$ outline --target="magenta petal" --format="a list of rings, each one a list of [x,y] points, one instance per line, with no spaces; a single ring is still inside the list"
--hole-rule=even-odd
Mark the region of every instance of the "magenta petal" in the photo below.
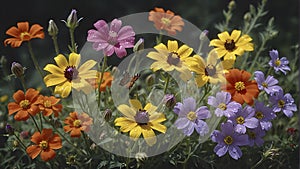
[[[98,42],[102,40],[103,40],[100,33],[98,31],[94,30],[89,30],[88,33],[87,41],[92,42]]]
[[[118,33],[122,25],[122,21],[117,19],[115,19],[111,22],[110,27],[110,31],[112,31]]]
[[[105,22],[107,21],[101,20],[100,20],[98,21],[95,23],[94,22],[94,26],[98,31],[102,29],[102,27],[109,25]]]
[[[119,45],[124,47],[125,48],[132,48],[134,45],[134,39],[136,38],[133,37],[131,37],[127,39],[122,41],[119,41]]]
[[[115,47],[114,48],[116,55],[120,58],[122,58],[127,55],[127,53],[124,47],[120,46],[119,48]]]
[[[114,52],[114,46],[112,45],[108,45],[103,51],[104,55],[107,56],[111,56]]]
[[[95,49],[97,51],[101,50],[105,48],[109,45],[107,42],[96,42],[94,43],[93,44],[93,49]]]
[[[130,37],[135,36],[135,32],[133,30],[131,26],[125,26],[121,28],[118,34],[118,41],[124,40]]]

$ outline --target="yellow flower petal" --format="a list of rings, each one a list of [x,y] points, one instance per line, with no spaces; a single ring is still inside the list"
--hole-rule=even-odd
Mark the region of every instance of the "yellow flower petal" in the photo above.
[[[171,52],[175,52],[173,53],[177,52],[178,48],[178,44],[177,41],[173,40],[175,41],[168,40],[168,51]]]
[[[142,128],[142,133],[145,140],[148,145],[151,146],[155,144],[157,140],[156,141],[156,137],[154,132],[148,125],[144,125],[140,127]]]
[[[135,140],[139,138],[142,132],[142,130],[141,126],[138,125],[131,130],[130,131],[129,135],[131,135],[129,136]]]
[[[88,79],[97,78],[97,70],[88,70],[90,71],[80,72],[79,73],[79,77],[83,79]]]
[[[51,64],[47,64],[44,68],[44,70],[48,71],[49,72],[58,76],[64,76],[64,69],[62,69],[58,67],[55,65]]]
[[[218,39],[213,39],[212,41],[211,39],[209,46],[223,47],[224,47],[225,42],[222,41]]]
[[[181,60],[186,58],[190,56],[193,51],[194,50],[186,45],[182,45],[178,50],[177,52],[180,57]]]
[[[89,60],[87,61],[83,64],[82,64],[78,70],[78,72],[83,72],[87,71],[96,65],[97,62],[93,60]]]
[[[137,123],[125,117],[120,117],[116,119],[115,122],[115,126],[121,126],[120,130],[123,132],[128,132],[134,128],[136,125],[137,127]]]
[[[231,38],[228,32],[226,30],[225,32],[219,33],[218,36],[221,41],[226,42],[226,40],[232,39]]]
[[[225,49],[219,48],[215,48],[213,51],[217,53],[219,58],[223,57],[226,53],[227,53],[229,52]]]
[[[48,75],[44,77],[44,81],[47,87],[63,83],[64,82],[68,80],[63,76],[59,76],[51,74]]]
[[[159,51],[167,51],[168,53],[168,48],[166,47],[167,46],[162,43],[159,44],[154,47],[154,48]]]
[[[154,113],[155,113],[155,112],[157,109],[158,108],[150,103],[146,103],[148,104],[144,107],[144,111],[145,109],[150,115]]]
[[[207,59],[207,65],[210,65],[208,64],[215,66],[219,60],[218,57],[218,55],[215,51],[211,50],[213,51],[209,52]]]
[[[235,41],[233,42],[237,42],[237,41],[239,38],[241,34],[241,31],[237,30],[233,30],[231,34],[231,38]]]
[[[165,61],[167,56],[165,55],[160,54],[162,53],[154,52],[149,52],[147,56],[148,57],[154,60],[161,61]]]
[[[69,66],[68,62],[65,56],[61,54],[60,54],[58,55],[54,58],[54,59],[57,65],[62,69],[64,69],[68,66]]]
[[[80,58],[81,59],[80,55],[75,53],[70,53],[69,58],[69,65],[71,66],[75,66],[77,69],[80,62]]]
[[[59,85],[56,86],[54,92],[56,94],[60,94],[62,98],[64,98],[68,97],[71,91],[72,87],[71,83],[68,81],[64,82],[63,84]]]
[[[221,62],[221,64],[224,70],[225,69],[227,70],[233,68],[233,66],[235,62],[236,61],[232,60],[227,59],[229,60],[225,60]]]
[[[130,99],[129,102],[131,107],[135,109],[136,111],[144,109],[143,108],[143,107],[139,100],[134,99]]]
[[[224,56],[224,60],[236,60],[236,58],[235,54],[231,52],[230,54],[229,52]],[[236,49],[235,52],[237,51]],[[242,50],[241,49],[241,51],[242,51]]]
[[[206,76],[198,75],[200,76],[196,76],[195,80],[199,88],[200,87],[201,87],[205,85],[208,81],[208,77]]]
[[[149,117],[150,121],[150,122],[154,123],[158,123],[162,122],[166,120],[165,115],[162,113],[156,113],[154,114],[153,114]]]
[[[134,110],[127,105],[123,104],[121,106],[120,104],[117,108],[123,115],[129,118],[134,120],[134,117],[136,113],[135,110]]]
[[[167,129],[167,127],[161,124],[157,123],[151,123],[149,124],[151,128],[158,131],[162,133],[165,133]]]

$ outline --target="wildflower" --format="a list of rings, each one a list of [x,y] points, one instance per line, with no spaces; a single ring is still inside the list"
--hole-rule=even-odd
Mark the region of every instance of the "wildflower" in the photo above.
[[[224,76],[224,73],[228,71],[225,70],[232,68],[234,63],[234,60],[226,60],[221,62],[218,58],[217,54],[215,52],[211,51],[208,55],[206,61],[200,56],[199,55],[195,55],[192,57],[186,59],[186,64],[188,64],[190,70],[196,73],[195,78],[198,87],[201,87],[207,83],[216,84],[220,83],[224,83],[226,80]]]
[[[93,48],[97,51],[103,50],[103,54],[106,56],[110,56],[115,52],[118,57],[122,58],[127,55],[126,48],[130,48],[134,47],[135,32],[134,32],[132,27],[131,26],[127,26],[121,27],[122,25],[122,21],[117,19],[114,19],[109,26],[104,20],[100,20],[95,23],[94,26],[97,30],[92,29],[88,31],[88,35],[87,40],[89,42],[93,42]]]
[[[276,92],[283,89],[279,86],[275,84],[278,84],[278,80],[273,77],[274,76],[268,76],[265,80],[265,77],[263,73],[264,72],[259,71],[255,71],[254,73],[256,82],[257,82],[259,90],[264,90],[267,94],[271,94],[271,95]]]
[[[226,85],[222,86],[222,89],[230,93],[231,93],[232,99],[233,100],[241,104],[246,103],[249,105],[253,105],[254,101],[254,98],[257,98],[259,93],[257,82],[253,80],[249,80],[251,76],[252,75],[248,72],[243,70],[233,69],[228,71],[230,73],[226,73],[225,76],[228,83]]]
[[[17,25],[17,27],[14,26],[8,29],[6,32],[7,35],[13,36],[13,38],[9,38],[4,41],[4,45],[11,45],[11,47],[15,48],[20,46],[23,43],[21,42],[29,41],[34,38],[37,38],[44,39],[44,35],[43,28],[38,24],[36,24],[32,25],[29,29],[29,23],[27,22],[18,22]]]
[[[289,63],[289,62],[286,57],[279,58],[279,55],[277,50],[271,50],[270,52],[269,50],[269,54],[271,58],[270,62],[269,60],[269,65],[274,68],[276,73],[279,71],[284,72],[282,73],[286,74],[286,71],[290,71],[291,70],[288,65]]]
[[[249,140],[249,144],[248,145],[252,147],[255,143],[258,146],[262,146],[264,142],[265,141],[261,138],[266,134],[264,130],[261,130],[263,129],[259,126],[253,129],[249,129],[247,132]]]
[[[221,91],[216,94],[216,97],[210,96],[208,98],[208,104],[216,108],[215,112],[216,116],[220,117],[224,115],[226,117],[230,117],[235,115],[242,106],[238,103],[234,101],[231,101],[231,97],[230,93]]]
[[[77,16],[77,11],[74,9],[72,9],[70,14],[69,15],[67,19],[67,21],[65,21],[63,20],[68,28],[75,29],[77,26],[78,28],[79,23],[83,18],[78,19]]]
[[[169,35],[176,35],[176,31],[182,31],[182,27],[184,26],[184,23],[182,19],[179,15],[175,15],[172,11],[168,10],[166,11],[162,8],[157,8],[157,7],[155,8],[149,12],[149,18],[148,16],[149,21],[155,22],[154,23],[154,25],[157,30],[165,30],[167,31]]]
[[[166,107],[170,108],[174,108],[172,107],[175,106],[176,102],[176,99],[174,95],[172,94],[166,94],[164,97],[164,102],[166,106]]]
[[[90,129],[91,124],[92,126],[93,120],[93,119],[89,117],[89,115],[85,113],[81,113],[79,116],[77,112],[71,112],[68,117],[64,120],[64,123],[68,125],[64,126],[64,131],[66,132],[70,132],[71,137],[80,137],[81,135],[81,131],[88,132]]]
[[[184,61],[189,57],[193,50],[193,49],[187,46],[188,45],[182,45],[179,49],[178,46],[178,42],[174,40],[174,41],[169,40],[168,42],[168,46],[167,46],[162,43],[161,43],[153,48],[155,48],[157,52],[149,52],[147,56],[148,57],[154,60],[155,60],[155,62],[151,64],[150,68],[154,71],[161,69],[167,72],[169,72],[175,70],[179,71],[181,73],[180,76],[185,81],[191,78],[193,76],[192,75]]]
[[[101,77],[101,73],[99,72],[97,72],[97,78],[89,79],[86,80],[91,84],[91,85],[94,89],[98,89],[99,82],[100,83],[100,91],[105,91],[106,89],[106,87],[110,87],[112,83],[113,77],[112,77],[110,72],[104,72],[102,80],[102,82],[101,84],[100,81]]]
[[[23,91],[19,90],[13,94],[13,99],[14,97],[15,102],[10,102],[8,105],[8,109],[9,115],[11,115],[15,113],[14,119],[18,121],[23,121],[27,120],[30,116],[30,115],[35,116],[39,111],[39,109],[37,103],[37,99],[39,95],[39,92],[34,89],[30,88],[26,91],[25,95]]]
[[[210,118],[211,115],[209,111],[206,106],[202,106],[198,108],[196,108],[196,100],[193,98],[189,97],[189,98],[184,99],[182,104],[180,108],[179,106],[178,118],[174,123],[178,130],[179,129],[183,131],[183,132],[186,136],[190,136],[194,131],[194,129],[202,136],[203,136],[209,132],[209,128],[206,122],[205,122],[201,119],[206,119]]]
[[[23,67],[20,63],[14,62],[13,62],[11,67],[11,71],[16,77],[20,77],[24,75],[24,70],[27,69]]]
[[[241,36],[241,31],[237,30],[233,30],[230,36],[227,31],[218,34],[219,39],[215,39],[211,40],[209,45],[211,46],[215,46],[216,48],[212,50],[215,51],[217,53],[219,58],[224,57],[224,60],[236,60],[236,55],[241,56],[246,51],[252,51],[254,50],[253,45],[253,43],[251,43],[252,39],[250,36],[245,34],[246,35]]]
[[[167,129],[165,125],[159,124],[162,122],[166,120],[164,114],[157,112],[156,113],[157,107],[151,104],[152,103],[147,103],[145,107],[143,108],[141,103],[137,100],[130,100],[130,107],[127,105],[123,104],[118,106],[117,109],[126,117],[119,117],[114,121],[115,125],[116,126],[120,126],[121,133],[122,132],[129,132],[130,137],[135,140],[137,140],[140,136],[142,134],[147,144],[151,146],[155,144],[157,140],[155,134],[153,130],[156,130],[162,133],[165,133]]]
[[[275,118],[277,116],[273,113],[272,109],[266,106],[265,106],[263,102],[256,102],[254,107],[255,111],[255,116],[259,121],[260,125],[263,130],[269,130],[272,126],[271,120]]]
[[[288,117],[292,117],[293,115],[293,111],[297,111],[297,107],[295,103],[294,105],[294,100],[291,95],[292,94],[288,93],[284,95],[283,90],[278,91],[280,92],[275,93],[270,97],[270,101],[273,105],[272,107],[274,112],[278,112],[283,111],[284,114]]]
[[[44,116],[49,116],[54,113],[54,116],[57,117],[58,117],[58,113],[61,112],[62,108],[62,104],[58,104],[58,101],[59,103],[60,99],[56,98],[53,96],[47,97],[49,96],[41,96],[43,95],[39,96],[38,100],[39,104],[39,109],[42,111]]]
[[[85,80],[88,79],[95,78],[96,76],[96,70],[90,70],[97,62],[93,60],[89,60],[84,63],[79,67],[79,65],[81,57],[79,54],[74,53],[70,53],[69,58],[69,63],[67,60],[64,55],[60,54],[55,57],[54,59],[56,62],[57,66],[53,64],[48,64],[44,67],[44,71],[45,70],[52,73],[44,77],[44,81],[47,87],[56,85],[54,92],[56,94],[60,94],[63,98],[67,97],[70,93],[72,88],[73,88],[77,90],[81,90],[86,93],[89,93],[91,90],[90,84]]]
[[[28,147],[27,147],[26,151],[29,156],[33,159],[37,157],[40,154],[42,160],[47,161],[48,161],[52,159],[56,156],[56,152],[53,150],[56,150],[62,148],[62,141],[59,135],[52,132],[52,129],[43,129],[41,133],[40,132],[36,132],[32,135],[31,140],[36,145],[32,145]]]
[[[243,134],[239,134],[234,131],[234,127],[232,123],[228,122],[221,124],[221,131],[216,130],[212,133],[211,138],[213,142],[217,142],[218,143],[214,149],[214,151],[219,157],[223,156],[228,152],[231,157],[236,160],[240,158],[242,156],[242,152],[239,147],[239,146],[243,146],[248,144],[248,135]]]

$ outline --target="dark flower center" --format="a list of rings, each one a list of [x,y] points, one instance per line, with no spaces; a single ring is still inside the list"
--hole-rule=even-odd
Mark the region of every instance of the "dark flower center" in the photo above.
[[[134,117],[137,124],[138,123],[140,125],[147,125],[147,124],[149,121],[149,115],[147,111],[146,110],[142,110],[140,109],[136,114]]]
[[[244,117],[240,116],[236,118],[236,122],[239,124],[243,124],[245,121],[244,122]]]
[[[231,145],[233,142],[233,138],[231,136],[227,136],[224,138],[224,142],[228,145]]]
[[[216,69],[214,65],[208,64],[205,69],[205,75],[207,76],[211,76],[211,77],[215,75],[216,73]]]
[[[167,58],[167,63],[171,65],[175,65],[176,66],[180,61],[180,56],[179,58],[178,53],[174,52],[173,52],[169,53],[169,54]]]
[[[48,145],[48,142],[44,140],[40,142],[39,145],[43,150],[47,149]]]
[[[278,103],[278,107],[283,108],[285,104],[285,101],[283,100],[279,100]]]
[[[248,135],[251,139],[255,139],[256,138],[256,134],[254,132],[250,131],[249,130]]]
[[[65,69],[64,74],[65,78],[69,79],[67,80],[71,82],[73,79],[77,79],[79,73],[75,66],[69,66]]]
[[[231,52],[235,50],[236,48],[234,40],[226,40],[225,45],[224,45],[226,50]]]
[[[262,119],[264,117],[263,113],[258,111],[258,112],[255,113],[255,117],[258,119]]]

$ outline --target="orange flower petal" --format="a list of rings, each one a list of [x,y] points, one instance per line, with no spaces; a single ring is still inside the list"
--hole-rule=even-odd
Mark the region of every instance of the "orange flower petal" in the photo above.
[[[80,137],[81,135],[81,130],[77,128],[73,128],[70,134],[72,138],[73,137]]]
[[[29,30],[29,23],[27,22],[18,22],[17,25],[20,32],[28,32]]]
[[[27,147],[26,151],[29,156],[33,159],[37,157],[40,153],[42,150],[38,145],[32,145],[28,147]]]
[[[8,108],[9,114],[10,115],[20,110],[22,110],[22,109],[19,105],[19,104],[14,103],[16,102],[12,102],[8,104]]]
[[[56,155],[55,151],[51,149],[45,149],[47,150],[43,150],[40,154],[42,160],[44,161],[48,161],[54,158]]]
[[[59,135],[58,134],[54,134],[53,137],[52,136],[49,140],[49,147],[52,149],[58,149],[62,148],[62,141]]]
[[[21,90],[19,90],[13,94],[13,97],[16,102],[16,103],[20,103],[21,101],[25,99],[24,92]]]
[[[14,117],[15,120],[20,121],[26,121],[29,117],[28,112],[25,110],[21,110],[19,111],[18,111]]]

